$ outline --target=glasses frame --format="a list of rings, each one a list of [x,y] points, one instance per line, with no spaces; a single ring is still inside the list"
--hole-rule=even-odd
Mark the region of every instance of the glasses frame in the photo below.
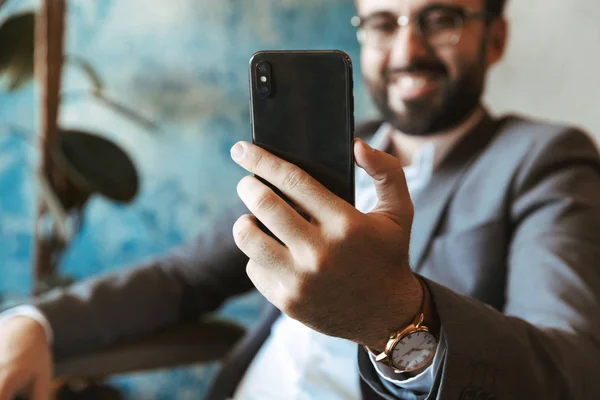
[[[398,34],[401,28],[413,24],[416,26],[419,36],[424,42],[433,47],[440,47],[449,45],[453,46],[459,43],[462,36],[464,26],[469,20],[483,18],[486,23],[498,17],[498,15],[484,10],[475,10],[468,8],[452,6],[433,6],[422,10],[411,18],[405,15],[399,15],[396,19],[397,29],[386,44],[374,47],[382,49],[389,49],[389,48]],[[429,42],[423,32],[422,25],[423,15],[429,12],[437,11],[439,10],[455,11],[459,18],[460,24],[455,35],[451,41],[443,44],[433,45]],[[351,23],[357,30],[357,39],[361,45],[367,45],[365,37],[364,26],[373,16],[362,17],[357,15],[351,18]]]

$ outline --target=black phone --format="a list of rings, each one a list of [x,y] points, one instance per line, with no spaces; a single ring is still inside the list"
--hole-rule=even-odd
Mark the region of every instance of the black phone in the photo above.
[[[355,201],[353,143],[354,135],[354,105],[352,67],[351,59],[346,53],[336,50],[299,50],[295,51],[261,51],[254,54],[249,62],[250,92],[250,107],[253,142],[277,156],[298,166],[339,197],[353,205]],[[294,206],[279,190],[262,180],[287,201]]]

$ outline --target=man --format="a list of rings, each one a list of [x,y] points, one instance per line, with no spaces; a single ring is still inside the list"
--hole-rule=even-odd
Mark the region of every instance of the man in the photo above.
[[[232,147],[232,158],[250,172],[258,174],[279,188],[312,217],[308,223],[252,176],[241,180],[237,193],[253,215],[239,217],[240,212],[191,245],[141,267],[79,284],[36,301],[41,316],[31,309],[3,320],[0,327],[0,397],[7,397],[26,385],[42,399],[50,376],[50,349],[46,341],[51,332],[55,358],[70,356],[151,331],[214,310],[228,298],[256,287],[275,307],[244,342],[245,346],[225,364],[211,398],[266,399],[418,399],[586,399],[600,396],[600,384],[594,375],[600,359],[600,236],[595,233],[600,223],[600,162],[592,141],[576,130],[510,117],[494,121],[480,105],[486,71],[501,58],[506,43],[506,23],[502,17],[503,0],[357,0],[358,18],[354,19],[362,46],[361,63],[366,83],[386,122],[362,127],[371,145],[357,139],[354,149],[358,170],[357,210],[332,195],[305,173],[246,142]],[[261,232],[255,220],[263,222],[284,245]],[[41,328],[48,319],[48,333]]]

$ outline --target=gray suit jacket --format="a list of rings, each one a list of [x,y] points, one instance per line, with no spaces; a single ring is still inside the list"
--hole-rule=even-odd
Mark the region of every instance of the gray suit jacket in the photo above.
[[[426,188],[414,199],[415,211],[410,254],[413,270],[427,279],[443,326],[447,350],[429,399],[600,399],[600,379],[595,378],[600,362],[600,162],[593,142],[578,130],[511,117],[495,120],[487,117],[448,154]],[[67,290],[57,291],[36,302],[52,323],[55,335],[54,351],[57,358],[75,355],[213,311],[229,298],[253,288],[245,273],[246,259],[234,244],[230,230],[234,220],[247,210],[240,206],[210,233],[168,255],[132,269],[77,284]],[[231,393],[256,351],[260,347],[278,313],[272,307],[226,361],[211,398],[220,400]],[[392,395],[383,387],[364,351],[357,346],[364,399],[423,398],[402,390]],[[357,137],[372,134],[379,124],[368,124],[357,130]]]

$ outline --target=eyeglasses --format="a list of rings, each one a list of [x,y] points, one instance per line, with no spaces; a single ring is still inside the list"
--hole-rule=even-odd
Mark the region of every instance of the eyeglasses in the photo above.
[[[464,25],[469,19],[483,18],[487,21],[493,19],[495,15],[485,11],[476,11],[460,7],[438,5],[424,9],[412,18],[403,15],[398,16],[389,12],[378,12],[365,17],[354,16],[351,21],[352,25],[358,29],[357,38],[362,45],[373,47],[386,50],[390,48],[400,28],[412,24],[416,25],[418,33],[426,43],[433,47],[456,45],[460,40]]]

